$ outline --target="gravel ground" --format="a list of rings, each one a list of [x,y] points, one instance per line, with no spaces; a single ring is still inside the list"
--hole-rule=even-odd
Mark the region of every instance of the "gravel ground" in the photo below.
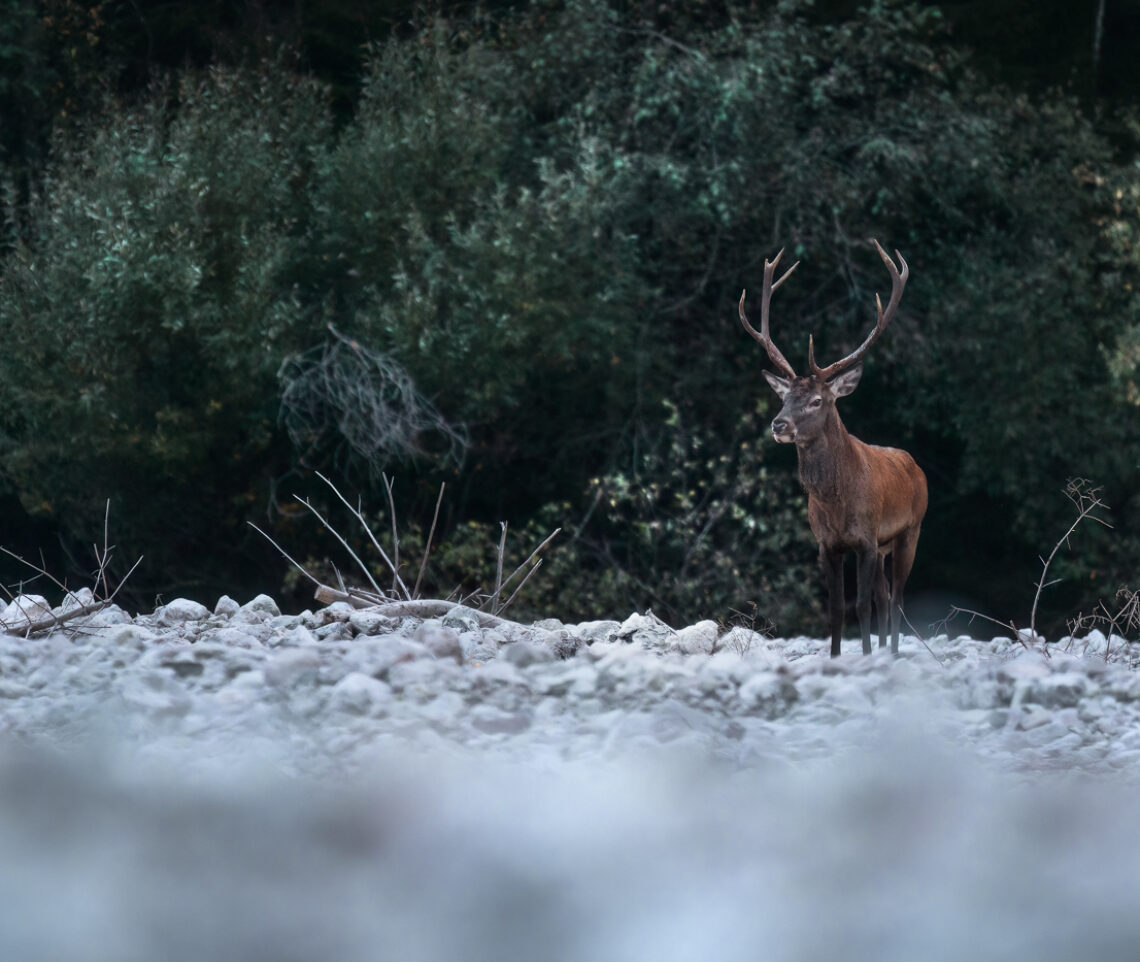
[[[673,631],[652,618],[483,630],[465,608],[428,621],[388,618],[339,606],[289,616],[265,595],[242,605],[223,597],[212,611],[184,598],[137,617],[112,607],[43,638],[0,637],[0,958],[38,960],[586,960],[927,959],[1135,960],[1140,949],[1140,844],[1134,824],[1140,798],[1140,679],[1127,643],[1097,635],[1052,646],[1049,656],[1008,639],[905,639],[903,656],[849,654],[831,661],[820,639],[770,639],[739,628],[723,636],[710,621]],[[0,619],[17,630],[22,609],[12,604]]]

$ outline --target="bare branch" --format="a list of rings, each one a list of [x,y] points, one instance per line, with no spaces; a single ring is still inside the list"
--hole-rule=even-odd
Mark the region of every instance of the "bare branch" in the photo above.
[[[294,494],[295,499],[309,510],[322,524],[328,530],[332,533],[356,562],[375,591],[379,594],[383,594],[382,590],[376,582],[368,568],[351,547],[343,536],[333,527],[307,499],[303,499]]]
[[[412,593],[412,598],[418,598],[422,581],[430,553],[446,482],[441,482],[439,493],[435,507],[431,527],[425,544],[423,556]]]
[[[546,548],[561,531],[561,527],[554,530],[549,536],[534,549],[524,562],[520,565],[504,580],[503,585],[509,584],[534,558]]]
[[[395,595],[399,582],[399,577],[397,573],[399,569],[399,543],[397,519],[393,493],[394,479],[389,479],[387,475],[382,473],[382,479],[386,489],[389,505],[393,544],[393,581],[391,591]],[[405,588],[405,595],[411,596]]]
[[[500,613],[508,607],[514,600],[531,577],[543,564],[543,559],[539,559],[521,580],[519,584],[508,598],[506,602],[499,606],[496,613]]]
[[[366,522],[361,512],[353,507],[330,480],[318,471],[317,476],[328,485],[334,493],[356,518],[373,545],[393,574],[396,583],[403,593],[405,597],[410,599],[411,596],[399,575],[397,567],[385,552]],[[369,579],[373,584],[377,591],[381,590],[365,569]],[[340,541],[347,545],[342,537],[334,531]],[[322,521],[332,531],[331,527],[322,517]]]
[[[1068,540],[1080,523],[1088,517],[1107,527],[1112,527],[1108,522],[1092,513],[1097,509],[1106,507],[1099,496],[1100,489],[1089,487],[1090,483],[1087,479],[1078,478],[1069,480],[1064,493],[1078,510],[1078,516],[1054,546],[1047,559],[1044,560],[1041,575],[1037,583],[1036,590],[1030,614],[1029,629],[1036,636],[1036,616],[1041,595],[1044,589],[1061,579],[1046,582],[1048,570],[1055,556],[1062,544],[1068,545]]]
[[[310,580],[319,587],[322,583],[290,555],[270,536],[257,525],[252,522],[247,522],[251,527],[265,538],[285,558],[304,576]]]

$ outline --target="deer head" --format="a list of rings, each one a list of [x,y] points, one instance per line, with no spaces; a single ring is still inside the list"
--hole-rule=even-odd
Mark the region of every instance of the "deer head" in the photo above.
[[[892,293],[885,311],[876,293],[877,322],[873,330],[857,349],[837,362],[822,368],[815,363],[813,340],[809,337],[809,375],[798,376],[785,357],[772,341],[769,332],[769,309],[771,294],[788,278],[798,265],[794,264],[773,284],[773,278],[783,252],[782,249],[770,263],[765,259],[761,309],[761,327],[759,333],[752,327],[744,311],[745,291],[741,296],[738,308],[740,320],[747,331],[764,346],[772,362],[781,373],[763,372],[767,381],[783,402],[783,407],[772,423],[773,436],[777,442],[806,444],[825,433],[833,423],[838,423],[837,399],[853,392],[861,377],[863,357],[889,324],[896,313],[910,270],[899,252],[895,252],[901,266],[900,270],[877,242],[872,242],[891,275]]]

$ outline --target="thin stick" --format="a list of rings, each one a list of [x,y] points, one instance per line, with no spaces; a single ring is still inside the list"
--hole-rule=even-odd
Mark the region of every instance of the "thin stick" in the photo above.
[[[902,618],[906,624],[912,631],[914,635],[928,652],[942,668],[946,667],[943,662],[933,650],[922,635],[916,628],[904,612],[900,612]]]
[[[316,578],[291,556],[270,536],[253,522],[247,522],[251,527],[269,541],[278,551],[285,558],[303,575],[308,578],[315,584],[320,586],[321,582]]]
[[[540,568],[543,563],[543,559],[539,559],[535,564],[522,579],[519,584],[509,597],[506,602],[501,605],[495,613],[500,614],[511,604],[533,574]]]
[[[500,522],[501,530],[501,536],[498,549],[495,587],[490,598],[492,615],[499,611],[498,603],[503,583],[503,567],[508,526],[506,521]]]
[[[5,547],[0,546],[0,550],[48,579],[56,586],[62,590],[66,596],[79,603],[79,600],[75,593],[62,582],[48,571],[45,566],[37,565],[29,561]]]
[[[534,549],[528,558],[505,579],[503,584],[506,585],[524,569],[541,551],[545,549],[556,536],[563,530],[559,527],[554,530],[538,547]]]
[[[308,499],[303,499],[294,494],[295,499],[309,509],[312,514],[333,534],[359,566],[376,592],[382,594],[383,592],[364,563],[354,551],[345,539],[312,505]]]
[[[430,553],[446,482],[441,482],[431,526],[425,547],[419,570],[412,593],[413,598],[419,598],[421,584],[426,568]]]
[[[390,511],[393,545],[393,573],[392,594],[396,593],[398,578],[397,572],[399,568],[399,543],[395,504],[393,495],[394,479],[389,479],[386,474],[382,473],[382,479],[386,488]]]
[[[110,594],[106,596],[104,600],[109,602],[113,601],[126,582],[142,561],[144,556],[140,555],[136,561],[121,579],[116,587]]]
[[[947,617],[946,621],[955,614],[965,614],[970,615],[969,624],[976,617],[1003,628],[1008,628],[1011,633],[1011,639],[1022,645],[1027,651],[1032,650],[1023,636],[1023,629],[1018,629],[1014,621],[1004,622],[974,610],[961,608],[957,606],[951,606],[951,613]],[[1041,649],[1042,654],[1048,659],[1052,656],[1046,643]],[[1030,631],[1032,639],[1039,637],[1030,629],[1025,629]]]
[[[354,508],[328,478],[317,472],[317,476],[328,485],[333,492],[357,519],[373,545],[394,575],[395,581],[407,599],[411,599],[411,595],[398,573],[398,569],[379,543],[360,512]],[[317,513],[318,518],[347,546],[342,537]],[[366,568],[365,573],[377,591],[383,593]]]
[[[105,508],[103,553],[101,557],[97,549],[95,553],[97,561],[99,565],[98,571],[103,583],[103,590],[104,596],[108,596],[108,586],[106,576],[106,567],[109,551],[109,523],[110,499],[107,499]],[[98,577],[96,581],[96,587],[98,584]]]

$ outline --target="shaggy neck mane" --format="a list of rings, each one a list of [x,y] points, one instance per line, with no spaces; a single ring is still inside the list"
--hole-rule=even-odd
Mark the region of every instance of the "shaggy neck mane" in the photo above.
[[[851,480],[857,473],[858,456],[854,447],[853,440],[842,423],[837,412],[832,410],[826,429],[813,440],[804,444],[797,444],[800,480],[808,494],[822,501],[833,501],[839,498],[844,487],[844,479]]]

